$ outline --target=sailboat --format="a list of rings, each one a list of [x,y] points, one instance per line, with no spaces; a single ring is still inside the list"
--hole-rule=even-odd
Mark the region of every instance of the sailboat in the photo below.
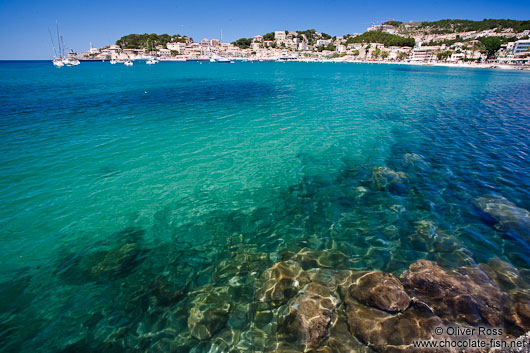
[[[53,65],[57,67],[70,66],[76,66],[80,64],[79,60],[77,59],[71,54],[68,57],[65,52],[65,48],[63,38],[60,33],[59,28],[58,21],[56,21],[57,31],[58,52],[56,49],[50,29],[48,28],[52,45],[54,52],[54,58],[52,61]]]
[[[155,57],[157,56],[151,56],[146,62],[146,64],[151,65],[157,64],[160,61]],[[151,55],[153,52],[153,44],[151,41]],[[149,50],[149,40],[147,43],[147,47]]]
[[[57,67],[63,67],[64,65],[63,61],[62,63],[62,58],[57,56],[57,51],[53,40],[53,36],[52,35],[49,27],[48,26],[48,31],[49,33],[52,46],[54,53],[54,57],[52,61],[53,65]]]

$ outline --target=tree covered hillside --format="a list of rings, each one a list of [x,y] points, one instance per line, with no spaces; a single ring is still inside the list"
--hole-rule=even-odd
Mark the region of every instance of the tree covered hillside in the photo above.
[[[138,48],[139,49],[146,49],[160,45],[165,46],[170,42],[185,42],[190,38],[186,36],[162,34],[160,35],[154,33],[150,34],[144,33],[146,34],[130,34],[122,37],[115,43],[123,48],[128,49]]]
[[[389,46],[407,46],[412,47],[416,44],[414,38],[409,38],[391,34],[380,31],[371,31],[363,33],[363,34],[348,38],[346,42],[347,44],[354,43],[378,43],[383,44],[388,47]]]
[[[443,19],[445,20],[433,21],[425,21],[412,24],[413,26],[419,30],[424,30],[433,33],[452,33],[457,32],[480,31],[497,28],[497,29],[502,30],[511,28],[514,32],[519,33],[525,30],[530,30],[530,20],[491,19],[485,19],[481,21],[477,21],[456,19]]]

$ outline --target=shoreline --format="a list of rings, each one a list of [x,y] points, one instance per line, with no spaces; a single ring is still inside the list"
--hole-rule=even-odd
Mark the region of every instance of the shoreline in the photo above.
[[[428,63],[422,62],[401,62],[377,61],[355,60],[336,60],[332,59],[328,60],[289,60],[267,59],[248,59],[234,58],[234,62],[271,62],[322,63],[374,64],[387,64],[400,65],[423,66],[437,67],[460,68],[485,69],[504,70],[530,72],[530,66],[518,66],[503,64],[478,64],[456,63],[450,63],[432,62]],[[50,59],[37,59],[33,60],[21,59],[19,60],[0,60],[0,63],[17,63],[46,62],[50,62]],[[160,61],[167,62],[209,62],[209,60],[199,60],[195,59],[175,60],[161,58]],[[86,60],[79,60],[84,63],[91,62],[106,62],[108,61],[96,60]],[[136,61],[146,61],[142,59],[133,60]]]

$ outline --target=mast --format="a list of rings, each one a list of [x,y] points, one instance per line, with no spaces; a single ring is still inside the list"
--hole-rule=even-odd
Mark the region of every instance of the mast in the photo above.
[[[61,54],[61,43],[60,39],[59,30],[58,20],[56,20],[57,34],[58,45],[59,49],[58,47],[59,54]]]
[[[63,57],[66,57],[65,47],[64,44],[63,37],[61,34],[60,39],[61,37],[62,51]]]
[[[54,53],[54,58],[57,57],[57,53],[54,43],[52,35],[49,27],[48,26],[48,30],[50,37],[50,41],[51,39],[52,46]]]

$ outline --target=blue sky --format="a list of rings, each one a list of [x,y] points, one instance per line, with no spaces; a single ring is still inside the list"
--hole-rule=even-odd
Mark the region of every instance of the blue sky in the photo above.
[[[391,18],[403,21],[414,21],[459,18],[478,20],[485,18],[507,18],[523,20],[530,20],[530,0],[482,0],[471,0],[423,0],[399,1],[391,0],[367,1],[349,0],[335,1],[293,0],[256,2],[246,1],[210,1],[129,0],[115,1],[94,0],[90,1],[63,0],[45,1],[40,0],[14,1],[0,0],[0,36],[1,42],[0,59],[48,59],[53,55],[47,28],[54,29],[57,18],[67,47],[78,51],[87,50],[91,41],[94,46],[102,46],[114,42],[123,35],[131,33],[162,33],[191,35],[196,41],[205,38],[218,38],[222,28],[224,42],[281,29],[296,30],[312,28],[334,35],[362,32],[373,22]]]

